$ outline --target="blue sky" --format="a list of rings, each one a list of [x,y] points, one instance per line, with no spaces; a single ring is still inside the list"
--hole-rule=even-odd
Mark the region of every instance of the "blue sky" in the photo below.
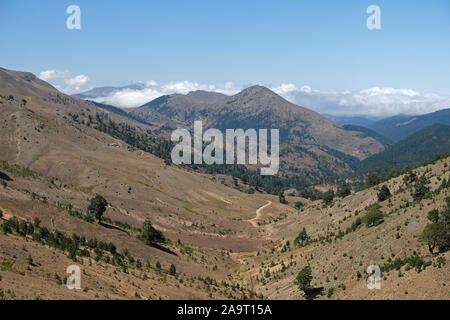
[[[386,88],[400,88],[446,95],[450,94],[450,0],[416,1],[347,0],[343,1],[245,1],[223,0],[197,1],[91,1],[79,0],[63,1],[45,0],[41,1],[1,0],[0,5],[0,33],[1,39],[0,66],[39,73],[45,70],[64,70],[73,77],[84,74],[89,80],[82,88],[105,85],[124,85],[134,81],[154,81],[161,83],[184,81],[217,85],[232,82],[237,87],[259,84],[275,87],[285,84],[305,85],[322,91],[362,90],[375,87]],[[81,30],[67,30],[66,25],[66,7],[76,3],[81,9]],[[381,9],[381,30],[368,30],[366,26],[366,7],[376,3]]]

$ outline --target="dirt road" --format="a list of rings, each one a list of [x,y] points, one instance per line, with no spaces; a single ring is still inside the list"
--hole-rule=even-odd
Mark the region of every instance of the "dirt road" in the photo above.
[[[250,222],[256,229],[258,226],[258,225],[256,221],[257,220],[260,218],[261,212],[264,209],[272,204],[272,201],[268,201],[267,204],[266,204],[262,206],[256,210],[256,214],[255,218],[246,221]]]

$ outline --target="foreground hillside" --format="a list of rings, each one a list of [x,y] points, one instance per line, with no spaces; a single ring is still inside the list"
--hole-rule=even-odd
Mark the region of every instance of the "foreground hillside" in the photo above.
[[[432,209],[442,210],[449,193],[448,182],[450,158],[415,170],[416,177],[424,175],[431,190],[424,199],[414,202],[410,195],[416,184],[401,176],[385,182],[393,196],[381,202],[379,210],[384,214],[382,223],[369,227],[354,222],[366,214],[366,207],[378,201],[376,186],[326,204],[286,195],[287,204],[281,204],[279,197],[258,192],[247,194],[232,188],[233,180],[228,176],[202,174],[169,165],[156,154],[164,145],[140,133],[153,132],[154,127],[108,111],[90,103],[65,95],[28,73],[11,72],[0,69],[0,142],[3,147],[0,157],[0,298],[13,299],[209,299],[275,298],[298,299],[306,298],[293,282],[297,274],[305,265],[310,265],[313,277],[312,286],[324,289],[316,298],[343,298],[430,298],[449,299],[449,253],[432,255],[418,238],[427,223],[427,214]],[[368,290],[364,283],[366,266],[374,263],[382,266],[397,258],[405,259],[414,255],[414,250],[427,267],[420,266],[420,273],[404,264],[399,271],[383,272],[382,290]],[[87,214],[90,201],[97,194],[102,195],[108,202],[101,224]],[[81,290],[68,290],[65,285],[66,268],[74,263],[82,269]],[[166,241],[147,244],[141,237],[146,219],[165,235]],[[299,247],[295,239],[304,227],[308,236]],[[149,152],[136,149],[120,139],[136,142]],[[241,187],[244,181],[234,181]]]
[[[382,186],[378,185],[340,199],[336,199],[328,205],[318,201],[305,206],[295,214],[283,216],[275,220],[270,218],[270,208],[264,209],[259,226],[260,231],[275,244],[271,250],[258,251],[257,256],[243,259],[240,273],[242,277],[253,279],[255,290],[263,292],[270,299],[300,299],[306,297],[293,282],[299,271],[308,265],[312,271],[311,287],[319,299],[450,299],[449,283],[450,279],[450,252],[439,253],[435,249],[431,255],[426,244],[419,239],[429,220],[429,212],[436,209],[440,212],[450,212],[450,191],[448,182],[450,178],[450,157],[427,166],[418,168],[412,172],[390,180],[384,183],[393,195],[382,202],[378,197]],[[368,276],[365,271],[369,265],[378,265],[382,272],[381,290],[368,290],[365,281]],[[379,212],[380,216],[376,223],[367,226],[369,212]],[[298,237],[304,227],[307,235],[303,245],[298,245]]]
[[[114,244],[123,256],[124,263],[116,263],[109,259],[110,252],[90,249],[89,245],[80,245],[80,249],[87,248],[90,256],[77,256],[74,261],[69,252],[35,240],[35,236],[23,235],[20,230],[0,235],[1,291],[4,298],[29,299],[178,299],[237,298],[302,299],[307,298],[293,282],[297,274],[306,264],[312,268],[312,286],[318,290],[315,299],[449,299],[449,253],[431,255],[424,243],[419,242],[419,236],[427,222],[427,213],[433,209],[442,209],[450,193],[448,187],[437,192],[442,181],[450,179],[449,158],[414,172],[418,175],[425,173],[430,180],[431,189],[435,192],[431,198],[414,203],[409,192],[414,187],[406,186],[402,176],[385,183],[394,194],[391,198],[380,203],[384,218],[381,224],[370,228],[354,223],[359,217],[365,217],[367,206],[378,202],[376,187],[368,189],[335,201],[331,206],[325,206],[320,202],[308,202],[303,199],[305,206],[299,211],[280,205],[274,196],[252,196],[262,205],[251,213],[244,209],[237,211],[238,217],[232,218],[244,232],[240,232],[238,227],[230,228],[229,233],[196,231],[194,224],[188,225],[189,217],[184,217],[185,230],[180,228],[177,234],[161,226],[158,222],[163,220],[163,209],[150,216],[172,241],[164,246],[167,251],[147,246],[136,238],[137,229],[109,221],[101,225],[86,222],[65,206],[52,202],[64,193],[78,194],[77,190],[66,188],[45,194],[46,199],[37,190],[59,189],[45,177],[17,167],[2,169],[3,177],[8,176],[7,186],[0,188],[0,209],[3,215],[3,223],[16,217],[21,225],[27,220],[37,233],[36,219],[51,232],[62,232],[73,238],[77,236]],[[83,271],[82,280],[83,291],[70,291],[63,285],[66,276],[65,269],[72,264],[80,265]],[[368,290],[365,283],[367,265],[376,264],[387,269],[382,271],[382,290]],[[296,238],[302,228],[306,230],[311,242],[302,247],[296,246]],[[397,260],[403,261],[416,255],[420,262],[412,267],[405,263],[395,264]],[[176,267],[176,275],[170,275],[169,267],[173,263]],[[204,213],[203,222],[212,216],[217,219],[217,215]],[[109,207],[107,216],[113,216],[114,207]],[[172,217],[180,219],[183,214],[174,212]],[[301,199],[286,197],[291,202]],[[131,224],[136,220],[128,218]]]

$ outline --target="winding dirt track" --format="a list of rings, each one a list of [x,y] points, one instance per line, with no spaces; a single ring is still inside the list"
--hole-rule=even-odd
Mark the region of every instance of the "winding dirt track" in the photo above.
[[[256,221],[257,220],[260,218],[261,212],[264,209],[272,204],[272,201],[268,201],[267,204],[266,204],[262,206],[256,210],[256,217],[252,219],[248,220],[247,221],[251,223],[255,228],[258,228],[258,225]]]

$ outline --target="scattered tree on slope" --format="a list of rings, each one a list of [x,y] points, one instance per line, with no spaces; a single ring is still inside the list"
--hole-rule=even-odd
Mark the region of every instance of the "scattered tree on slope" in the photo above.
[[[104,212],[106,211],[106,207],[108,204],[106,200],[102,196],[97,194],[95,197],[90,200],[90,203],[88,207],[88,212],[93,215],[95,216],[95,217],[98,221],[100,223]]]
[[[298,286],[300,290],[304,291],[306,293],[311,287],[312,276],[312,272],[310,266],[306,266],[299,272],[294,282]]]
[[[149,245],[153,245],[157,243],[165,242],[165,238],[162,232],[158,230],[153,227],[151,221],[147,220],[145,220],[143,224],[142,231],[140,238],[142,241]]]

